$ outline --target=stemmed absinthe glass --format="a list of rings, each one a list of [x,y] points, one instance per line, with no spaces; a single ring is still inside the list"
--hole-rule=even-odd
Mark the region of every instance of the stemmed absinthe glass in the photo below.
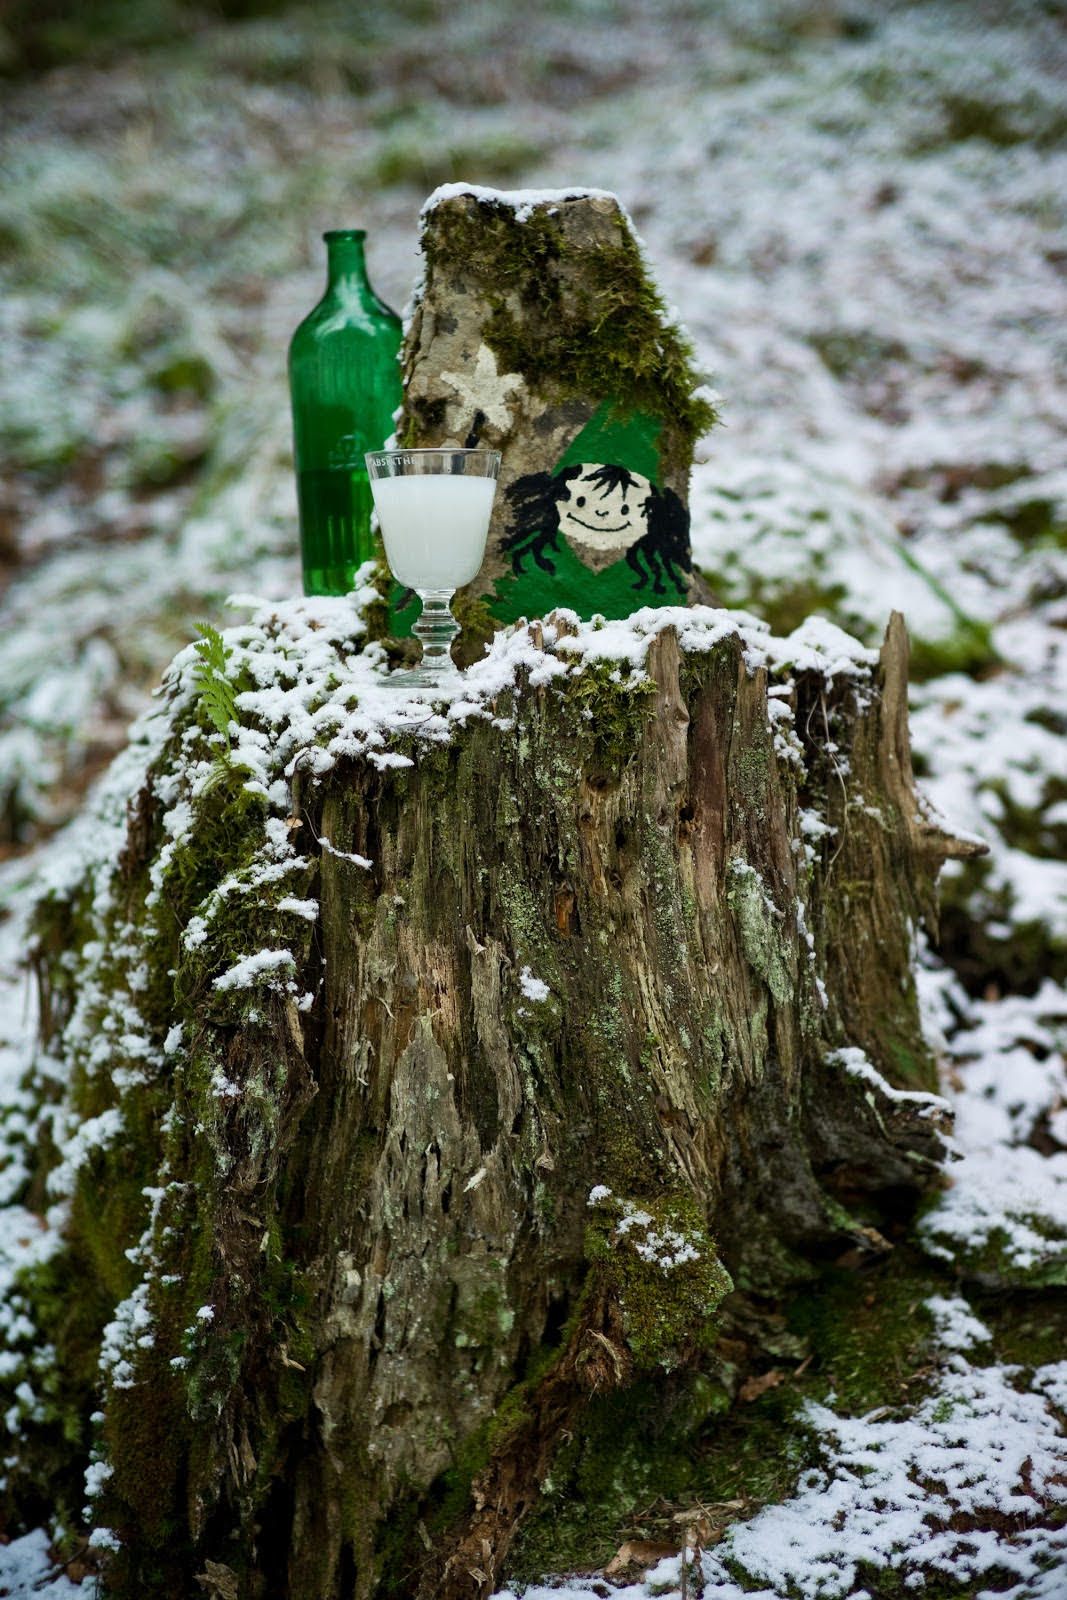
[[[398,582],[416,591],[422,602],[422,612],[412,631],[423,644],[422,661],[413,669],[392,674],[392,679],[405,685],[448,686],[460,677],[449,650],[460,629],[450,609],[454,591],[473,580],[483,561],[501,456],[495,449],[440,449],[380,450],[366,454],[371,489],[389,565]]]

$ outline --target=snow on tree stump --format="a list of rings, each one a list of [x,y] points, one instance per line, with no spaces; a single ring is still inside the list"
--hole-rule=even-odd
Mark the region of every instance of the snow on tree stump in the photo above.
[[[919,1028],[909,954],[940,860],[962,848],[921,814],[911,782],[905,714],[906,638],[897,618],[879,659],[824,623],[781,642],[721,610],[673,608],[598,627],[564,616],[500,634],[453,701],[437,712],[383,684],[362,614],[342,600],[284,604],[175,659],[156,706],[105,783],[38,912],[36,957],[45,1036],[28,1104],[42,1109],[28,1203],[49,1214],[57,1248],[22,1286],[26,1373],[42,1347],[55,1347],[7,1479],[13,1515],[56,1505],[67,1528],[94,1527],[107,1596],[464,1600],[490,1594],[563,1437],[580,1438],[589,1399],[711,1365],[725,1298],[802,1280],[828,1249],[878,1253],[878,1196],[921,1187],[937,1169],[947,1114]]]
[[[695,441],[714,421],[714,412],[692,369],[690,347],[663,304],[628,218],[613,194],[589,190],[505,193],[449,184],[430,197],[422,221],[423,276],[403,353],[406,398],[398,435],[405,446],[482,445],[504,451],[485,564],[459,600],[471,654],[499,625],[567,606],[582,616],[624,617],[643,604],[670,604],[709,597],[692,570],[689,543],[688,481]],[[395,587],[392,602],[396,632],[407,630],[418,609]]]

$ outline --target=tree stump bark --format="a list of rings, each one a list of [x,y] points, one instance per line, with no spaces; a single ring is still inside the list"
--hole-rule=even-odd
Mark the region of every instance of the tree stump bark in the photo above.
[[[941,858],[961,847],[923,819],[911,781],[904,711],[906,636],[895,621],[880,660],[834,631],[775,642],[745,621],[702,608],[640,613],[626,625],[581,626],[565,615],[500,637],[452,705],[437,713],[380,688],[361,618],[343,602],[309,601],[268,610],[226,635],[226,656],[184,651],[84,829],[84,858],[41,904],[36,937],[45,1034],[34,1094],[46,1109],[30,1202],[59,1204],[60,1250],[23,1287],[27,1316],[57,1351],[56,1379],[9,1475],[8,1500],[26,1512],[58,1493],[67,1526],[79,1526],[88,1460],[106,1594],[148,1600],[198,1593],[263,1600],[467,1600],[490,1593],[563,1436],[580,1434],[589,1398],[713,1364],[724,1298],[798,1282],[827,1251],[878,1252],[880,1199],[919,1189],[937,1169],[947,1114],[919,1028],[909,953]]]

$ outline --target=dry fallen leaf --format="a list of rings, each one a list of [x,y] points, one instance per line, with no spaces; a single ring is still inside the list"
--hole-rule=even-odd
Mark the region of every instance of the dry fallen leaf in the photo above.
[[[690,1512],[675,1515],[671,1520],[684,1526],[684,1541],[689,1550],[704,1549],[719,1542],[723,1536],[723,1529],[715,1525],[708,1516],[697,1512]]]
[[[653,1566],[661,1560],[678,1554],[678,1544],[667,1544],[636,1540],[624,1542],[604,1569],[605,1576],[614,1576],[621,1575],[631,1566],[647,1569]]]
[[[739,1399],[743,1402],[750,1403],[758,1398],[767,1391],[776,1387],[784,1381],[786,1375],[781,1369],[773,1368],[766,1373],[748,1378],[739,1391]]]

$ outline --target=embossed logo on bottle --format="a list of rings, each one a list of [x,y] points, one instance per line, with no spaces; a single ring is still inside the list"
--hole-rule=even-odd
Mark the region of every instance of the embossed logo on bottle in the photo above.
[[[359,437],[351,433],[340,437],[332,444],[329,453],[329,467],[334,468],[356,468],[365,472],[364,447]]]

